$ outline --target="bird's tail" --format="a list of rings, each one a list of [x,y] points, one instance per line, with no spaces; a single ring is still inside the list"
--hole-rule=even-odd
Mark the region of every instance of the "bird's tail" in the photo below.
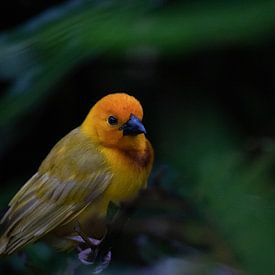
[[[7,238],[4,234],[3,236],[0,237],[0,255],[1,255],[5,254],[7,246],[9,242],[8,236]]]
[[[4,220],[3,220],[5,215],[7,212],[9,208],[9,206],[0,210],[0,223],[1,227],[0,228],[0,256],[4,254],[5,254],[6,250],[7,247],[9,242],[9,238],[6,236],[3,224]]]

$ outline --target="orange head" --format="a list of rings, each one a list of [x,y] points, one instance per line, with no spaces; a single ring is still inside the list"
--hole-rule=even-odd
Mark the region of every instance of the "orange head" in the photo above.
[[[141,146],[145,146],[145,135],[146,131],[142,123],[143,114],[143,110],[141,105],[137,99],[125,93],[114,93],[106,96],[99,100],[92,108],[81,126],[81,129],[96,142],[107,147],[115,147],[121,149],[140,149]]]

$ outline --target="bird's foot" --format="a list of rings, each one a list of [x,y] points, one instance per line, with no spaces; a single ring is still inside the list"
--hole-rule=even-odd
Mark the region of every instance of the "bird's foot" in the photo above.
[[[101,243],[103,242],[104,238],[100,240],[89,237],[88,237],[81,232],[81,235],[71,236],[70,235],[69,239],[75,241],[79,244],[77,248],[79,252],[78,253],[78,257],[81,263],[85,264],[86,265],[92,265],[94,266],[93,273],[97,274],[104,270],[104,269],[108,267],[109,263],[110,263],[112,254],[110,250],[106,252],[101,250]]]
[[[94,265],[94,268],[93,273],[97,274],[104,270],[104,269],[108,267],[109,263],[110,263],[112,254],[110,250],[104,255],[97,250],[98,249],[92,250],[91,248],[87,248],[85,249],[84,249],[78,253],[78,257],[81,262],[82,263],[86,265]]]

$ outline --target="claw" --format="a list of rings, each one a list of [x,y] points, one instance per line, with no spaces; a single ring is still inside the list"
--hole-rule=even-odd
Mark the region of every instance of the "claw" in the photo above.
[[[86,265],[89,265],[94,263],[94,258],[93,260],[91,256],[92,254],[92,249],[90,248],[88,248],[83,250],[78,253],[78,257],[81,262]]]
[[[111,261],[112,254],[111,251],[108,251],[102,259],[97,259],[97,257],[94,257],[94,253],[91,248],[86,248],[88,249],[85,249],[80,252],[79,251],[78,257],[81,262],[82,263],[86,265],[95,265],[94,268],[93,273],[96,274],[100,273],[101,272],[105,269],[107,268]]]
[[[101,240],[96,239],[89,237],[82,231],[79,222],[75,228],[75,232],[79,235],[70,236],[66,237],[69,239],[78,242],[79,244],[77,248],[79,252],[78,255],[80,262],[86,265],[94,265],[93,274],[97,274],[101,272],[106,268],[107,268],[111,260],[111,254],[112,256],[111,250],[101,250],[101,245],[106,237],[106,232],[105,234]]]

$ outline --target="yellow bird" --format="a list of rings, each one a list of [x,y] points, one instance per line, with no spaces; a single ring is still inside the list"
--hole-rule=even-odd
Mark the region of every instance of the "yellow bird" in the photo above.
[[[130,201],[136,197],[141,189],[145,188],[153,163],[153,150],[151,144],[145,137],[146,131],[142,123],[143,111],[141,104],[134,97],[124,93],[114,93],[104,97],[93,106],[84,121],[80,126],[69,133],[54,146],[37,171],[23,186],[12,199],[9,204],[9,209],[1,220],[2,232],[0,239],[0,254],[10,254],[43,237],[48,237],[59,247],[65,249],[76,247],[77,243],[71,240],[76,234],[75,227],[78,223],[86,236],[95,236],[102,235],[100,221],[106,217],[108,206],[111,202],[118,204],[122,202]]]

